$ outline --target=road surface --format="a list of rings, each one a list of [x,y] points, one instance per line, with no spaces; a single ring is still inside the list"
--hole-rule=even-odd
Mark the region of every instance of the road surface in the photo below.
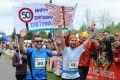
[[[15,69],[16,68],[12,67],[11,63],[12,63],[10,58],[6,56],[2,56],[0,59],[0,80],[16,80],[15,75]]]

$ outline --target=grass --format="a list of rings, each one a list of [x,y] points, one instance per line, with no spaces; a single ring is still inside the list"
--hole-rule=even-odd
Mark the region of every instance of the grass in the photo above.
[[[48,80],[62,80],[61,77],[59,77],[51,73],[48,73]]]

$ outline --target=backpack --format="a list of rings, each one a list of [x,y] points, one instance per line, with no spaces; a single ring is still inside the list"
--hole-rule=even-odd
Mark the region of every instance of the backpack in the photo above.
[[[28,71],[27,69],[27,73],[26,80],[34,80],[32,72],[31,61],[31,59],[33,51],[27,56],[28,58],[28,63],[27,64],[29,65],[26,67],[30,69]],[[46,52],[47,56],[49,56],[48,53],[49,52]],[[45,70],[45,72],[47,75],[46,71],[46,67]],[[47,65],[47,60],[46,63]],[[47,76],[46,77],[47,79]]]

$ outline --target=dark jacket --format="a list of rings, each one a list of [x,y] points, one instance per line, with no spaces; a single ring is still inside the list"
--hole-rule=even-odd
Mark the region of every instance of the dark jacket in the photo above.
[[[27,66],[27,55],[26,55],[22,53],[21,52],[22,56],[22,59],[21,57],[22,63],[22,65],[19,64],[20,58],[19,57],[19,53],[16,52],[13,56],[12,59],[12,63],[13,67],[16,67],[16,74],[21,75],[22,75],[26,74]]]
[[[103,41],[106,46],[106,50],[108,54],[107,54],[109,62],[113,61],[113,55],[112,50],[111,43],[115,42],[114,38],[113,37],[109,37],[107,40],[103,40]]]

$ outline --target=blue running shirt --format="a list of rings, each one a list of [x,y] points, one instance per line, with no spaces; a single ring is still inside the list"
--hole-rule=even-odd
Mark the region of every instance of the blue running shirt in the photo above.
[[[47,74],[46,69],[46,64],[48,57],[48,56],[52,56],[52,51],[47,49],[43,49],[37,50],[34,48],[27,48],[27,55],[29,55],[32,51],[31,61],[32,73],[34,80],[38,80],[47,79],[47,75],[46,72]]]

